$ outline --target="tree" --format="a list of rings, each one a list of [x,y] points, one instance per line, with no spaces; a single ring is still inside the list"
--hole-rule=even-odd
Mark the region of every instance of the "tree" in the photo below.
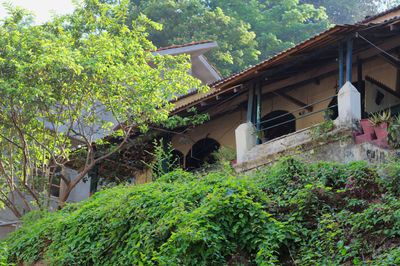
[[[24,201],[27,211],[31,209],[28,201],[33,200],[40,209],[47,208],[51,181],[57,174],[62,180],[64,187],[60,195],[59,206],[63,206],[71,191],[95,165],[123,148],[133,134],[140,130],[145,131],[148,124],[165,121],[173,105],[169,101],[193,88],[205,89],[199,85],[200,81],[188,75],[190,65],[186,56],[166,56],[152,55],[150,51],[155,48],[147,38],[147,30],[160,29],[160,25],[140,15],[127,26],[127,14],[128,8],[125,2],[116,6],[100,3],[95,0],[86,0],[79,5],[73,15],[58,17],[48,23],[38,26],[30,26],[28,12],[7,5],[10,16],[3,21],[0,30],[0,143],[1,147],[0,162],[1,202],[11,209],[18,218],[23,214],[15,204],[14,198],[17,194]],[[75,150],[84,147],[84,164],[79,171],[77,176],[74,180],[66,174],[66,166]],[[117,143],[105,143],[100,139],[108,134],[113,134]],[[102,145],[108,149],[100,156],[96,156],[96,148]],[[118,124],[120,128],[117,132],[112,131]]]
[[[258,49],[260,52],[259,59],[264,60],[326,29],[329,27],[329,22],[323,8],[316,8],[312,5],[300,3],[296,0],[292,1],[279,0],[275,1],[237,0],[202,0],[203,3],[212,10],[221,8],[225,14],[251,25],[251,29],[256,35],[255,39],[258,44]],[[251,62],[252,64],[257,62]]]
[[[328,0],[301,0],[302,3],[312,4],[316,7],[324,7],[331,23],[335,24],[339,24],[354,23],[362,20],[365,16],[375,14],[378,12],[378,6],[376,2],[368,0],[351,0],[353,1],[343,0],[330,1]]]
[[[133,21],[142,13],[149,17],[150,19],[163,25],[163,31],[154,30],[150,31],[149,38],[157,47],[164,47],[176,44],[181,44],[199,41],[210,40],[217,41],[219,47],[206,54],[208,58],[224,76],[240,70],[246,67],[252,62],[256,62],[258,58],[257,42],[255,40],[255,35],[250,29],[250,25],[233,17],[228,16],[219,8],[212,10],[207,8],[198,0],[185,0],[181,1],[167,0],[148,1],[138,0],[132,0],[130,3],[130,17]]]
[[[338,0],[334,1],[326,0],[301,0],[300,2],[314,5],[316,7],[324,7],[331,23],[336,24],[348,24],[357,22],[363,20],[366,16],[370,16],[382,11],[393,7],[400,4],[400,0],[369,1],[371,0]]]
[[[298,3],[298,1],[288,1],[282,0],[272,1],[267,4],[263,1],[248,0],[244,1],[234,0],[230,1],[224,0],[219,1],[211,0],[162,0],[156,1],[130,0],[130,19],[135,19],[142,13],[154,21],[161,23],[163,27],[163,31],[151,31],[149,37],[156,46],[160,47],[197,41],[213,40],[218,42],[219,47],[206,54],[223,76],[236,72],[267,58],[327,28],[329,23],[322,8],[315,8],[311,5]],[[109,3],[117,4],[115,0],[103,0]]]
[[[347,1],[343,0],[334,1],[324,0],[277,0],[271,1],[251,0],[151,0],[130,0],[129,18],[133,20],[143,13],[153,20],[163,25],[163,31],[151,31],[149,37],[156,46],[160,47],[210,39],[218,42],[219,48],[208,52],[207,56],[224,77],[268,58],[328,28],[333,24],[353,23],[361,20],[367,15],[371,15],[400,3],[399,0],[374,1],[358,0]],[[101,0],[117,6],[118,1],[113,0]]]

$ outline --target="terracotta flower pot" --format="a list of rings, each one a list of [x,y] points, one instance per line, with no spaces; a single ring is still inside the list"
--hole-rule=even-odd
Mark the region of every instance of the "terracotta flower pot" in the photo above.
[[[375,135],[374,133],[372,134],[366,134],[355,136],[355,142],[356,144],[360,144],[366,142],[370,142],[375,139]]]
[[[387,141],[387,140],[386,136],[385,138],[379,138],[375,140],[372,140],[371,143],[380,147],[382,147],[388,149],[392,149],[394,148],[390,146]]]
[[[361,119],[361,124],[364,134],[370,135],[368,134],[374,134],[375,130],[374,132],[374,127],[369,119]]]
[[[387,132],[388,122],[384,122],[380,123],[376,126],[374,128],[377,139],[379,139],[386,138],[387,136]]]

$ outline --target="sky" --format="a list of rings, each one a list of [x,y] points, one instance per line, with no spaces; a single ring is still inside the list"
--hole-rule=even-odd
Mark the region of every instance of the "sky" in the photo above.
[[[55,11],[56,14],[63,14],[72,13],[74,9],[74,5],[72,4],[72,0],[0,0],[0,19],[3,19],[6,15],[6,11],[3,5],[6,2],[10,2],[12,5],[22,7],[32,12],[36,15],[35,20],[35,24],[40,24],[51,19],[52,13],[49,11]]]

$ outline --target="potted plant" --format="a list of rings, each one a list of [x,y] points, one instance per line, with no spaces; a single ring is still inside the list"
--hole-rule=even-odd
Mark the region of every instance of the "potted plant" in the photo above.
[[[390,108],[388,111],[384,111],[373,114],[373,115],[370,119],[371,124],[374,126],[374,129],[377,139],[387,138],[387,131],[388,125],[390,121],[391,117],[391,113]]]

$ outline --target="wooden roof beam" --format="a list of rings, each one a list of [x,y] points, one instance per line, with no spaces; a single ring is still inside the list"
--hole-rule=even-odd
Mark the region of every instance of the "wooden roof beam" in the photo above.
[[[380,55],[379,53],[380,57],[382,57],[384,59],[390,64],[399,70],[400,70],[400,59],[396,58],[385,53],[381,53]]]
[[[380,56],[384,58],[388,63],[392,65],[398,69],[400,69],[400,59],[397,58],[390,54],[386,51],[380,47],[376,45],[358,33],[356,33],[356,37],[364,41],[374,48],[380,52],[379,55]]]

